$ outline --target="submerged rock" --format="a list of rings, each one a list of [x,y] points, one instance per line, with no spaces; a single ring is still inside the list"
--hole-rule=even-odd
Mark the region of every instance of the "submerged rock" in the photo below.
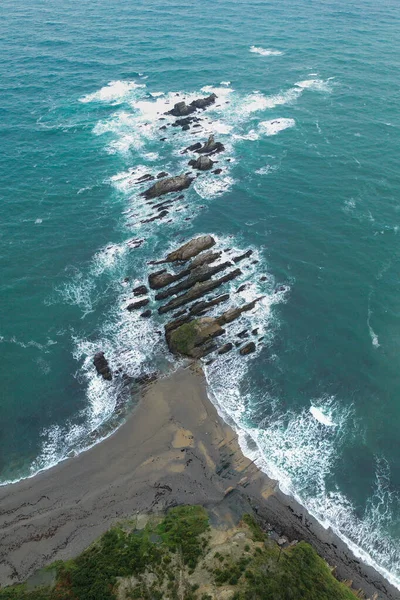
[[[112,374],[107,360],[104,355],[105,354],[101,351],[96,353],[93,359],[93,362],[97,372],[100,375],[106,380],[111,381],[112,379]]]
[[[147,190],[140,195],[144,196],[148,200],[161,196],[168,193],[174,192],[181,191],[188,188],[191,184],[194,179],[186,174],[182,174],[177,176],[163,179],[159,180],[152,186]]]

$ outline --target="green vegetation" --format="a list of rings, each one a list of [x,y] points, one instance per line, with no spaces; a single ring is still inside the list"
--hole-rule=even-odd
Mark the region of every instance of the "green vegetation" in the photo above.
[[[184,355],[189,355],[195,344],[197,336],[197,320],[193,320],[180,326],[171,333],[170,340],[170,344],[174,349],[177,352]]]
[[[74,560],[56,563],[48,567],[57,573],[54,587],[30,590],[25,584],[0,590],[0,600],[213,600],[223,588],[232,600],[355,600],[355,593],[335,578],[325,561],[318,556],[311,546],[303,542],[282,549],[264,533],[252,516],[246,515],[236,528],[226,530],[210,529],[207,512],[200,506],[182,506],[171,509],[162,520],[149,519],[144,529],[138,530],[133,522],[112,529]]]

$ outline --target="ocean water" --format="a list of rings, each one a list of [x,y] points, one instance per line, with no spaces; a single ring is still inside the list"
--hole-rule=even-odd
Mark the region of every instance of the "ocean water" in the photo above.
[[[332,527],[360,555],[400,587],[400,249],[400,180],[398,164],[400,121],[398,78],[400,63],[399,13],[396,1],[286,0],[240,0],[192,5],[175,0],[95,1],[2,1],[0,9],[0,132],[0,279],[1,301],[0,334],[0,481],[4,484],[33,474],[92,444],[116,425],[115,412],[128,396],[120,378],[106,383],[94,374],[93,353],[103,348],[113,367],[133,376],[170,366],[158,317],[144,321],[125,310],[132,284],[141,282],[148,271],[147,261],[197,233],[214,233],[221,248],[253,249],[259,263],[250,265],[241,278],[249,283],[239,300],[265,295],[255,311],[234,326],[238,332],[245,323],[258,328],[264,342],[248,360],[231,353],[205,368],[210,397],[239,431],[242,448],[289,493],[301,501],[324,525]],[[217,158],[223,174],[201,176],[164,223],[140,224],[147,212],[134,179],[142,174],[188,170],[181,149],[210,132],[226,145],[226,152]],[[200,135],[170,129],[161,132],[159,118],[175,101],[203,96],[215,90],[219,101],[205,113]],[[134,249],[133,239],[146,240],[140,248]]]

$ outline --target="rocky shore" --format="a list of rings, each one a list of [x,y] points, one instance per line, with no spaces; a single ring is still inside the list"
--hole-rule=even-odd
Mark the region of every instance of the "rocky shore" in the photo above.
[[[279,492],[276,483],[260,472],[254,464],[242,454],[235,432],[225,423],[207,397],[205,381],[200,369],[193,364],[193,368],[181,368],[170,376],[156,381],[146,388],[138,405],[125,424],[106,440],[80,455],[34,477],[0,489],[0,586],[27,580],[38,569],[58,559],[65,560],[78,554],[112,525],[124,518],[134,517],[137,513],[162,512],[170,507],[182,504],[202,504],[212,514],[218,515],[220,525],[228,529],[238,523],[244,513],[253,512],[270,536],[284,546],[301,539],[310,542],[335,570],[336,575],[342,580],[351,581],[355,589],[363,589],[365,597],[381,600],[395,600],[400,594],[375,571],[354,557],[337,536],[322,527],[295,501]]]

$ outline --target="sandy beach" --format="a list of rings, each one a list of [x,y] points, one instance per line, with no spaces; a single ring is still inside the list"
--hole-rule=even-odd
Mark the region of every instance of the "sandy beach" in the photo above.
[[[358,561],[337,536],[321,527],[300,505],[279,491],[275,482],[262,473],[242,454],[235,433],[221,418],[207,396],[204,377],[200,369],[193,366],[180,369],[170,376],[158,380],[147,388],[137,406],[124,424],[110,437],[86,452],[32,478],[0,488],[0,585],[7,585],[23,581],[40,568],[56,560],[70,558],[78,554],[113,524],[138,512],[161,511],[178,504],[202,504],[222,522],[237,522],[250,505],[276,533],[292,539],[309,541],[336,571],[340,578],[353,581],[354,587],[363,589],[368,596],[386,600],[399,599],[400,593],[373,569]]]

